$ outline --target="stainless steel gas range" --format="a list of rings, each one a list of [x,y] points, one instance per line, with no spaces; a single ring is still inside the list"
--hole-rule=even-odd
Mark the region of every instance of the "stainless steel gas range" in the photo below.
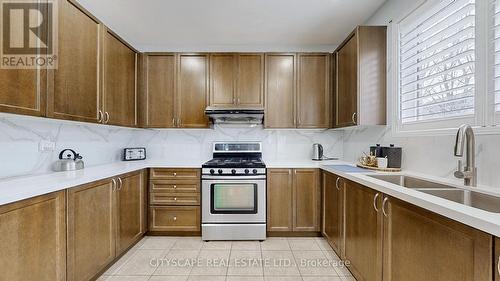
[[[202,165],[202,239],[206,241],[211,240],[266,240],[266,168],[262,158],[262,144],[258,142],[215,142],[213,146],[213,159]]]

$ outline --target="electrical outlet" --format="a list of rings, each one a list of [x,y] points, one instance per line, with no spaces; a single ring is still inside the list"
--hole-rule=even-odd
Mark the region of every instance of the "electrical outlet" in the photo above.
[[[51,141],[45,140],[41,140],[39,143],[39,152],[54,151],[55,149],[56,143]]]

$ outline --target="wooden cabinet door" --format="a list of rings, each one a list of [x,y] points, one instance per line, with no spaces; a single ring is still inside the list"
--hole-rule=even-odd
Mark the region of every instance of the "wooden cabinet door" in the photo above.
[[[383,217],[381,209],[382,194],[356,183],[348,181],[345,186],[345,259],[351,262],[350,270],[358,281],[382,281],[382,237]],[[405,278],[400,280],[407,280]]]
[[[393,198],[386,197],[385,212],[388,216],[384,218],[384,281],[394,281],[398,280],[413,281],[428,280],[451,281],[464,281],[468,280],[481,281],[492,280],[491,258],[492,254],[492,236],[431,212]]]
[[[293,231],[312,231],[316,232],[320,231],[320,206],[321,188],[319,182],[320,182],[319,169],[294,169],[293,180]]]
[[[140,171],[118,177],[117,208],[117,246],[116,250],[118,255],[127,249],[139,239],[145,233],[145,204],[146,200],[145,196],[144,175],[143,171]]]
[[[67,221],[68,225],[67,232],[68,266],[67,270],[68,274],[68,281],[85,281],[90,280],[110,263],[115,257],[115,238],[116,234],[115,227],[115,193],[113,183],[109,180],[105,180],[69,189],[67,194]]]
[[[66,228],[65,211],[65,193],[63,191],[21,201],[6,205],[0,206],[0,247],[1,251],[0,260],[0,281],[66,281],[66,237],[65,232]]]
[[[295,120],[295,99],[296,85],[295,81],[296,73],[296,65],[295,54],[266,54],[265,99],[265,128],[295,128],[296,124]]]
[[[297,105],[297,128],[329,128],[330,103],[330,81],[329,77],[330,73],[329,54],[325,53],[319,54],[298,54],[298,76]]]
[[[343,179],[329,172],[323,172],[323,178],[322,182],[323,186],[323,194],[322,198],[323,212],[323,234],[335,252],[341,257],[343,256],[342,249],[343,241],[342,237],[343,215]]]
[[[336,54],[336,95],[336,114],[335,123],[336,127],[342,127],[356,125],[357,115],[358,74],[358,51],[357,34],[355,33]]]
[[[268,169],[267,176],[267,231],[293,231],[293,214],[292,203],[293,197],[292,184],[293,180],[292,169]]]
[[[231,106],[236,104],[236,85],[235,85],[237,73],[236,72],[236,56],[233,54],[226,54],[223,53],[219,54],[214,54],[210,55],[210,106]]]
[[[73,1],[59,0],[58,61],[58,68],[51,73],[54,77],[50,80],[53,84],[48,95],[47,113],[48,117],[89,122],[100,122],[102,117],[99,111],[101,107],[101,80],[99,76],[102,72],[100,59],[101,55],[100,33],[102,27],[94,17],[84,12]]]
[[[244,107],[264,107],[264,54],[247,54],[243,53],[238,55],[237,97],[236,97],[238,105]]]
[[[141,77],[146,84],[141,86],[141,94],[139,100],[140,104],[141,126],[151,128],[172,128],[176,126],[175,103],[176,57],[175,54],[164,54],[160,55],[149,55],[141,57],[144,61],[141,65],[142,70],[146,75]]]
[[[200,54],[182,54],[179,56],[178,69],[177,102],[178,121],[177,124],[178,127],[189,128],[205,128],[209,126],[208,119],[205,114],[205,110],[207,105],[208,93],[208,55]]]
[[[38,116],[45,116],[47,90],[46,75],[46,70],[28,69],[0,69],[0,111],[10,113]]]
[[[495,277],[494,280],[496,281],[500,281],[500,238],[496,237],[495,240],[495,246],[494,265],[495,265],[494,272]]]
[[[137,126],[136,101],[136,52],[125,44],[110,31],[106,30],[104,33],[104,74],[103,78],[104,84],[104,105],[103,109],[104,115],[104,122],[108,124],[127,126]]]

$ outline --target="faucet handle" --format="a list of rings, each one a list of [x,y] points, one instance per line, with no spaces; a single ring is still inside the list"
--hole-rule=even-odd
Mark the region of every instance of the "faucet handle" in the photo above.
[[[461,172],[464,171],[463,168],[463,164],[462,160],[458,160],[458,167],[457,171]]]
[[[458,167],[457,171],[454,172],[454,176],[457,178],[462,179],[465,177],[465,173],[464,173],[462,160],[458,160]]]

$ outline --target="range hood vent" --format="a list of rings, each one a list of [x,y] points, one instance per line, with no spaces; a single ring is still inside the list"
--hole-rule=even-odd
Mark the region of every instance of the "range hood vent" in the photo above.
[[[210,119],[214,124],[234,124],[251,125],[262,124],[264,116],[264,108],[233,108],[211,107],[206,107],[205,113]]]

